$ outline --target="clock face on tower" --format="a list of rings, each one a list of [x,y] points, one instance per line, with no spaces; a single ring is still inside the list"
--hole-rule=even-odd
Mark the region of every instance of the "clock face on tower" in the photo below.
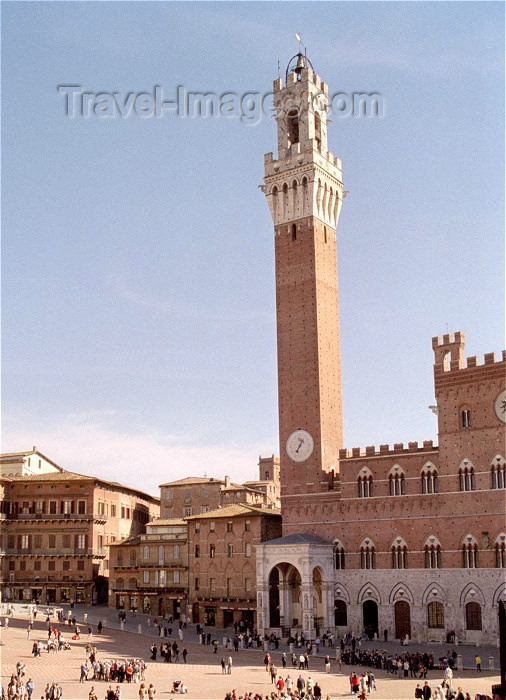
[[[291,460],[295,462],[303,462],[309,458],[313,452],[314,446],[314,441],[311,435],[308,431],[302,429],[298,429],[289,436],[286,443],[286,453]]]
[[[501,421],[506,422],[506,390],[503,390],[496,399],[494,407],[497,416]]]

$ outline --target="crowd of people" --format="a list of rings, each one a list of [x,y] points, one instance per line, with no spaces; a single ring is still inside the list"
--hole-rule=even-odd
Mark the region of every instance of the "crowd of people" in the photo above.
[[[356,668],[365,667],[359,672],[352,670],[349,676],[350,695],[360,700],[367,700],[376,689],[375,669],[396,677],[418,681],[413,697],[420,700],[472,700],[470,695],[454,685],[453,672],[457,665],[457,653],[453,650],[436,659],[433,653],[415,651],[395,653],[377,649],[363,649],[360,638],[350,636],[335,640],[331,634],[324,634],[321,639],[305,640],[301,633],[292,638],[292,650],[275,655],[280,661],[278,669],[269,650],[265,653],[263,661],[272,689],[267,695],[247,692],[238,695],[235,689],[226,694],[225,700],[317,700],[325,698],[319,681],[307,672],[329,673],[333,670],[341,672],[343,664]],[[140,700],[154,700],[156,691],[153,685],[145,683],[146,662],[140,658],[110,658],[102,660],[97,657],[97,646],[91,642],[92,630],[84,617],[89,642],[84,645],[85,657],[80,665],[80,683],[92,682],[85,687],[89,700],[99,700],[97,692],[103,693],[96,684],[101,682],[109,684],[105,692],[105,700],[121,700],[123,683],[136,683]],[[47,641],[34,640],[31,649],[34,658],[41,657],[43,651],[56,652],[71,648],[71,640],[80,640],[81,630],[72,611],[50,610],[46,616]],[[252,628],[235,628],[233,636],[224,638],[222,644],[199,624],[197,628],[201,644],[211,645],[215,654],[222,645],[224,654],[220,662],[223,675],[231,675],[235,656],[232,651],[268,643],[267,648],[278,650],[280,640],[274,635],[261,640]],[[19,660],[16,670],[2,694],[2,700],[31,700],[34,690],[33,680],[27,677],[25,664]],[[152,642],[150,661],[179,662],[187,663],[188,649],[176,640],[157,640],[159,644]],[[58,700],[63,697],[62,686],[55,682],[46,686],[42,700]],[[441,680],[430,685],[427,679],[427,671],[442,670]],[[36,608],[29,612],[30,620],[26,631],[29,640],[38,613]],[[173,681],[172,692],[185,694],[188,690],[184,681]],[[341,650],[331,665],[330,648],[334,646]],[[329,648],[329,655],[316,657],[322,647]],[[476,670],[481,672],[481,658],[476,656]],[[187,625],[179,621],[179,632]],[[158,627],[159,622],[156,618],[152,623]]]
[[[178,644],[175,640],[172,644],[168,643],[160,643],[159,647],[154,643],[151,645],[150,650],[151,655],[149,659],[156,662],[158,651],[160,655],[160,660],[169,663],[179,663],[180,659],[180,653],[182,659],[183,663],[187,663],[188,650],[184,646],[181,652]]]
[[[145,680],[145,676],[146,664],[143,659],[137,658],[132,659],[122,658],[99,660],[97,656],[97,646],[90,644],[86,644],[85,649],[86,658],[81,665],[80,670],[80,682],[84,682],[88,680],[118,683],[139,683]]]

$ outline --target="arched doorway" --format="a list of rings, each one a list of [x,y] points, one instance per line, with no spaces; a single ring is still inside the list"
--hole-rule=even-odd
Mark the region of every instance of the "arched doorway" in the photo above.
[[[314,625],[318,635],[322,633],[321,629],[323,628],[324,624],[322,601],[322,589],[323,573],[320,567],[316,567],[313,571],[313,605]]]
[[[347,627],[347,606],[345,601],[340,599],[336,599],[334,605],[334,623],[336,627]]]
[[[280,627],[280,603],[279,580],[279,570],[276,566],[271,572],[269,578],[269,604],[270,626],[273,627]]]
[[[395,603],[394,609],[395,621],[395,638],[402,640],[407,636],[411,638],[410,604],[406,601],[400,600]]]
[[[293,565],[286,563],[280,563],[271,570],[269,577],[269,606],[270,628],[280,627],[285,630],[302,625],[301,586],[301,577],[299,572]]]
[[[374,634],[378,634],[378,607],[376,602],[372,600],[368,600],[363,602],[363,624],[365,633],[372,639]]]

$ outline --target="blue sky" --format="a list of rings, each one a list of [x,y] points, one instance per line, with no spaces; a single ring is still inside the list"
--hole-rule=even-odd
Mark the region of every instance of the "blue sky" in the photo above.
[[[266,116],[253,126],[237,118],[185,118],[169,113],[160,118],[68,118],[57,85],[79,84],[88,92],[150,92],[160,84],[167,99],[174,99],[178,84],[190,91],[266,93],[297,48],[294,32],[301,32],[310,59],[333,93],[380,92],[386,105],[384,118],[334,118],[329,128],[329,148],[342,158],[346,197],[338,229],[345,445],[349,447],[437,438],[436,418],[427,408],[433,401],[431,337],[456,330],[467,333],[466,355],[502,350],[504,335],[504,56],[504,6],[500,3],[321,3],[3,2],[2,7],[3,135],[3,452],[37,448],[64,467],[121,481],[157,493],[158,484],[190,474],[255,478],[258,455],[278,454],[273,226],[261,190],[264,152],[276,150],[275,121]]]

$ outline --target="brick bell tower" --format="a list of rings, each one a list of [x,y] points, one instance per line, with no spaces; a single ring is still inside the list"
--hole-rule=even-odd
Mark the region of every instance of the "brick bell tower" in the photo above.
[[[282,504],[299,501],[303,494],[329,492],[329,471],[338,468],[339,450],[342,446],[342,409],[336,235],[336,229],[343,198],[341,161],[328,151],[327,142],[328,87],[314,71],[308,58],[300,53],[291,59],[286,71],[285,84],[279,79],[273,83],[277,125],[278,159],[269,153],[265,155],[265,175],[263,187],[274,223],[275,239],[280,465]]]

